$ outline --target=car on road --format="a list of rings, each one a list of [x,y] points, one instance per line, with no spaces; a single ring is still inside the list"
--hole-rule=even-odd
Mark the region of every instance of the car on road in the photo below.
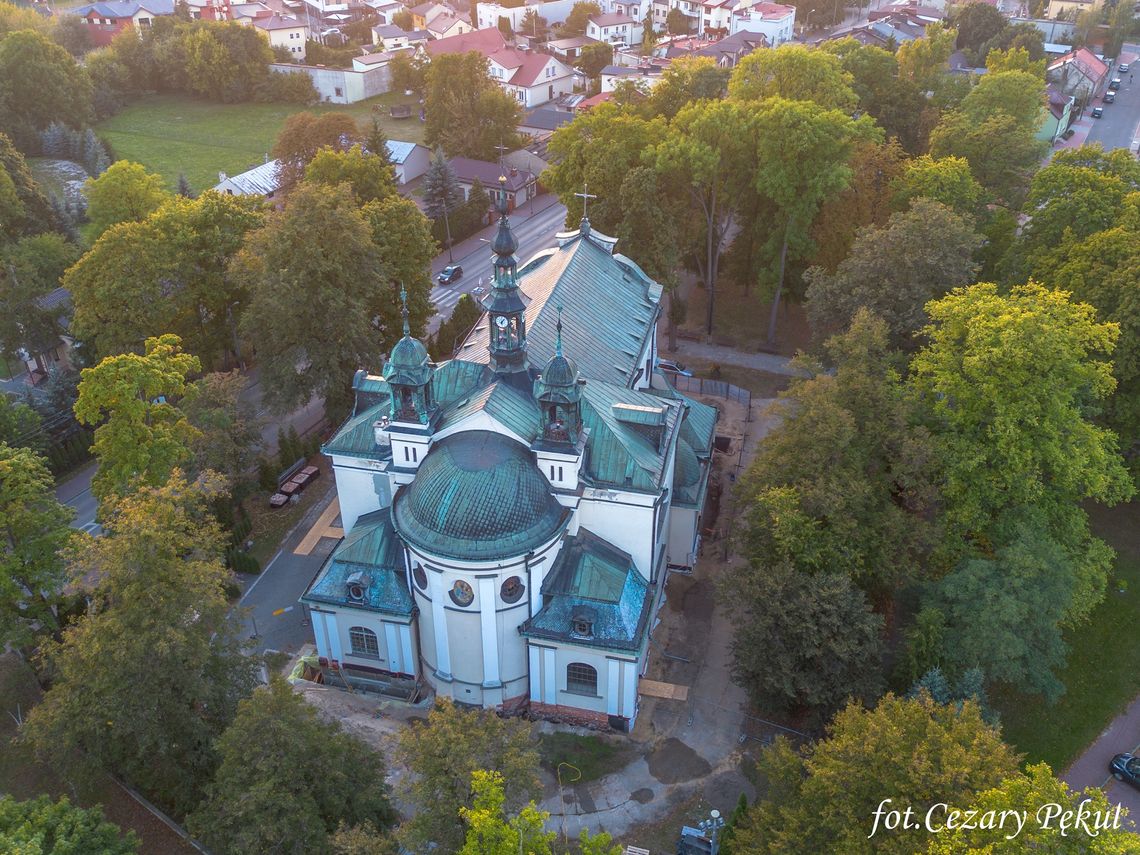
[[[471,293],[473,295],[480,295],[484,294],[486,290],[484,286],[480,285],[472,288]]]
[[[1097,119],[1101,118],[1103,116],[1104,108],[1099,106],[1092,108],[1091,114],[1092,118]]]
[[[1140,758],[1130,753],[1121,753],[1114,756],[1109,765],[1109,770],[1116,780],[1128,783],[1135,787],[1140,788]]]
[[[442,285],[449,285],[459,280],[462,276],[463,271],[460,265],[453,265],[446,266],[439,274],[436,280]]]
[[[1109,91],[1114,91],[1119,90],[1122,84],[1121,78],[1117,77],[1118,78],[1113,78],[1108,87]]]
[[[658,360],[657,364],[659,369],[664,372],[689,377],[693,376],[691,371],[687,370],[683,364],[670,360]]]
[[[1116,95],[1115,91],[1109,91],[1104,94],[1102,101],[1106,104],[1114,103]]]
[[[1128,63],[1122,63],[1117,68],[1117,72],[1121,74],[1128,73],[1130,66]]]

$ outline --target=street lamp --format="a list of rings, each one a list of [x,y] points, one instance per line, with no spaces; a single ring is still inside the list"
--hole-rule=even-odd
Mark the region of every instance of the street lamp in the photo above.
[[[718,810],[714,809],[710,813],[710,818],[703,820],[698,823],[698,827],[711,842],[711,846],[710,855],[717,855],[718,851],[718,838],[720,830],[724,827],[725,821]]]

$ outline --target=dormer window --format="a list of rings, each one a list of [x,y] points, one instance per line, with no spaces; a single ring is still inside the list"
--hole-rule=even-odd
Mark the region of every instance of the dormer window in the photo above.
[[[346,580],[346,595],[349,602],[358,603],[363,603],[365,599],[365,594],[369,581],[365,575],[361,572],[357,572],[350,575]]]
[[[583,619],[577,619],[572,621],[572,627],[571,634],[577,637],[584,638],[592,637],[593,633],[593,622]]]

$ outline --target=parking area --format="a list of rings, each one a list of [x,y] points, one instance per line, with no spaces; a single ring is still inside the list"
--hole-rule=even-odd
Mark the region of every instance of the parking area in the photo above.
[[[1087,142],[1100,142],[1106,150],[1130,147],[1132,141],[1140,136],[1138,129],[1140,122],[1140,82],[1134,79],[1140,68],[1137,63],[1139,51],[1134,45],[1127,45],[1119,58],[1120,62],[1129,64],[1129,71],[1125,73],[1109,72],[1113,76],[1119,76],[1121,85],[1112,104],[1098,99],[1089,107],[1101,107],[1104,114],[1098,119],[1092,119]]]

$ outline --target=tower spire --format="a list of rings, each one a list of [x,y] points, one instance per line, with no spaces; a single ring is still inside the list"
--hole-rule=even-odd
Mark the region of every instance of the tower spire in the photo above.
[[[561,318],[563,307],[559,304],[556,308],[557,313],[556,332],[556,355],[561,357],[563,355],[562,346],[562,323]]]
[[[407,295],[406,288],[401,284],[400,296],[402,307],[401,312],[403,324],[403,334],[406,338],[410,336],[409,314],[407,306]]]

